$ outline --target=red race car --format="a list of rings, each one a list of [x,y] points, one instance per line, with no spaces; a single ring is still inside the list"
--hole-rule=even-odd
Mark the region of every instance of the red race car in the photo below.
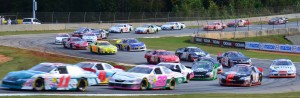
[[[63,40],[63,44],[64,48],[77,49],[84,49],[85,50],[87,48],[88,44],[88,42],[78,37],[69,37],[71,38],[65,39]]]
[[[173,55],[172,53],[165,50],[155,50],[153,51],[149,51],[145,54],[145,58],[146,58],[148,63],[152,63],[156,64],[162,62],[172,62],[179,63],[180,61],[178,57],[178,55],[177,57],[174,53]]]
[[[222,30],[226,28],[227,27],[226,24],[225,24],[218,22],[214,22],[212,23],[211,23],[207,25],[204,26],[203,29],[208,31],[209,30]]]

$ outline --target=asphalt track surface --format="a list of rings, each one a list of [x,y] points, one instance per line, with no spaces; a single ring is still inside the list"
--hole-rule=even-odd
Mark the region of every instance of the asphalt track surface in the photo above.
[[[177,94],[200,93],[270,93],[283,92],[300,91],[300,82],[299,78],[281,78],[271,79],[267,77],[269,71],[269,67],[272,61],[270,60],[262,60],[253,58],[252,61],[255,66],[264,68],[264,76],[263,80],[262,85],[251,87],[235,87],[219,86],[218,79],[213,81],[191,81],[190,83],[186,83],[177,85],[175,90],[154,90],[140,91],[124,90],[120,90],[112,89],[106,86],[90,86],[86,92],[62,91],[43,91],[38,93],[43,93],[50,94],[48,93],[64,94],[75,93],[84,94]],[[0,45],[16,47],[27,49],[36,50],[55,53],[81,57],[94,59],[105,60],[123,63],[134,64],[146,64],[147,62],[143,57],[146,52],[132,52],[120,51],[115,55],[100,55],[93,53],[91,53],[87,50],[74,50],[66,49],[61,45],[53,45],[54,39],[56,34],[31,34],[27,35],[22,35],[0,36]],[[191,35],[198,32],[201,33],[207,33],[207,31],[199,30],[197,28],[193,29],[188,29],[169,31],[161,31],[157,34],[135,34],[132,32],[130,33],[120,34],[110,33],[110,39],[125,38],[153,37],[168,36],[174,36]],[[4,88],[0,88],[0,93],[4,94],[11,93],[9,94],[28,93],[35,93],[35,91],[21,90],[11,90]],[[247,31],[249,27],[241,27],[239,28],[227,28],[223,31]],[[275,25],[274,28],[297,27],[297,23],[289,23],[286,25]],[[250,25],[248,30],[261,30],[261,25]],[[273,29],[273,25],[262,25],[263,29]],[[182,61],[182,63],[188,66],[193,63]],[[297,68],[300,69],[300,63],[295,63]],[[226,72],[229,68],[224,68]],[[297,73],[300,73],[298,70]],[[296,75],[299,77],[299,74]]]

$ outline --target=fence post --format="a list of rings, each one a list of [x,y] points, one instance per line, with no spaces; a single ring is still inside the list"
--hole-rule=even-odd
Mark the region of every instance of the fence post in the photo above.
[[[86,11],[84,14],[84,24],[86,21]]]
[[[98,17],[99,23],[102,23],[101,18],[101,14],[103,13],[100,12]]]
[[[169,20],[170,16],[170,12],[168,12],[168,23],[170,19]]]
[[[155,12],[155,24],[157,21],[157,12]]]
[[[52,23],[53,25],[54,17],[54,13],[53,11],[51,16],[52,18]]]
[[[114,14],[114,22],[112,23],[115,23],[116,11]]]
[[[18,18],[19,12],[17,12],[16,17],[16,21]]]
[[[130,11],[127,19],[128,23],[130,22],[130,16],[131,12]]]
[[[144,13],[146,12],[143,12],[142,15],[142,22],[144,22]]]
[[[68,17],[68,23],[70,23],[70,16],[71,12],[69,12]]]

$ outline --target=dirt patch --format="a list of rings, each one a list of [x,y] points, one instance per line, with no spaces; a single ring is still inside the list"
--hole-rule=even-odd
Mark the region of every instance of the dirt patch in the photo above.
[[[298,54],[292,53],[278,52],[272,52],[266,51],[252,50],[246,50],[249,51],[261,53],[275,54],[285,55],[296,56],[300,55]]]
[[[3,63],[7,62],[8,61],[13,60],[13,58],[5,56],[0,54],[0,64]]]

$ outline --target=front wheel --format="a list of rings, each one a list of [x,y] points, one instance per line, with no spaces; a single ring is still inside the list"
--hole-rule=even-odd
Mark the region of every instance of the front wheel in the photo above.
[[[78,82],[77,89],[79,91],[85,91],[88,85],[88,84],[87,80],[82,78],[82,80],[81,78]]]
[[[73,44],[70,44],[70,49],[73,49]]]
[[[148,87],[148,83],[147,79],[143,79],[140,85],[140,90],[146,90]]]
[[[128,51],[130,51],[130,47],[128,45],[127,50]]]
[[[187,74],[185,83],[189,83],[190,79],[190,74]]]
[[[44,79],[42,78],[37,78],[33,83],[33,90],[40,91],[44,90],[45,85],[44,84]]]

